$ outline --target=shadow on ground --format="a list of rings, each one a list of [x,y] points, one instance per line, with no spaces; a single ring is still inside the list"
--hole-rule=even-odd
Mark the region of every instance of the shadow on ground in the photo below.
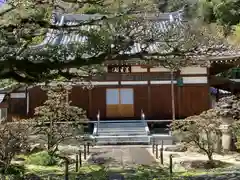
[[[80,168],[76,174],[73,170],[69,175],[68,180],[211,180],[240,180],[240,173],[225,173],[209,174],[205,173],[201,175],[196,173],[192,174],[186,174],[184,175],[180,173],[176,173],[170,176],[168,169],[163,167],[157,166],[150,166],[144,165],[132,167],[107,168],[105,165],[88,165]],[[30,174],[27,177],[29,178],[17,178],[19,180],[62,180],[67,178],[62,173],[60,174],[52,173],[42,175]],[[8,178],[8,180],[16,180],[16,176],[12,178]]]

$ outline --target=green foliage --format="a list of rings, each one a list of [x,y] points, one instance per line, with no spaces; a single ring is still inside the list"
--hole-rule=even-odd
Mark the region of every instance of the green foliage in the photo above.
[[[50,154],[46,151],[41,151],[43,152],[37,152],[39,153],[32,154],[26,159],[26,163],[28,164],[44,166],[50,166],[57,165],[60,161],[60,159],[58,157],[49,155]]]
[[[223,25],[236,25],[240,20],[240,10],[239,12],[240,4],[240,0],[223,0],[221,1],[216,1],[214,4],[213,10],[216,18],[219,23]]]
[[[1,79],[0,82],[0,88],[4,88],[11,87],[17,84],[18,82],[12,79]]]
[[[146,12],[154,13],[157,12],[156,4],[149,0],[109,0],[103,1],[99,0],[83,1],[62,0],[63,5],[61,6],[63,11],[70,14],[74,13],[79,9],[83,8],[82,11],[86,13],[108,13],[104,21],[96,22],[96,33],[85,32],[83,26],[93,24],[93,22],[87,22],[71,25],[67,23],[63,26],[53,25],[49,22],[49,18],[52,11],[60,2],[26,0],[14,0],[14,5],[11,10],[2,15],[0,19],[0,24],[1,28],[0,33],[1,50],[0,55],[3,63],[1,63],[1,75],[5,78],[13,78],[18,81],[32,83],[56,78],[56,76],[61,75],[71,80],[74,73],[70,72],[71,68],[77,68],[97,64],[101,64],[106,60],[126,60],[140,58],[145,59],[149,59],[151,55],[146,52],[147,47],[141,48],[141,52],[134,54],[126,54],[121,52],[128,52],[134,43],[140,43],[147,46],[158,42],[166,42],[166,44],[161,46],[159,50],[155,52],[156,61],[163,59],[172,59],[171,56],[175,56],[173,64],[177,62],[177,58],[181,59],[193,49],[201,49],[198,47],[204,47],[213,46],[213,43],[209,43],[210,41],[203,38],[195,31],[191,31],[191,35],[188,35],[190,27],[182,28],[186,33],[180,32],[181,30],[176,33],[171,30],[164,35],[148,23],[144,22],[142,15]],[[66,46],[49,46],[39,49],[34,49],[29,45],[41,43],[49,29],[57,36],[61,37],[65,33],[79,34],[81,36],[86,36],[87,43],[73,43]],[[136,12],[141,16],[133,21],[129,23],[125,21],[120,24],[108,23],[109,18],[114,21],[120,23],[117,19],[122,15],[136,14]],[[180,1],[176,3],[172,1],[172,6],[168,9],[175,10],[189,2],[192,6],[191,0]],[[71,7],[66,8],[65,3],[70,3]],[[72,57],[71,61],[67,61],[68,57]],[[199,52],[193,52],[199,55]],[[206,53],[201,50],[202,54]],[[171,40],[169,45],[169,37]],[[189,10],[193,9],[190,6]],[[162,52],[168,52],[167,54]],[[142,29],[136,28],[141,27]]]
[[[213,6],[214,6],[213,2],[212,2],[208,0],[200,0],[199,3],[198,12],[198,16],[204,21],[208,23],[215,22],[216,20],[213,10]]]
[[[239,12],[240,4],[240,0],[200,0],[198,4],[198,14],[204,21],[209,23],[213,22],[217,22],[222,25],[228,27],[226,26],[230,26],[238,24],[240,20],[240,10]]]
[[[86,5],[78,11],[77,12],[77,13],[92,14],[105,14],[108,12],[100,6],[98,5]]]
[[[0,167],[0,174],[11,175],[23,175],[25,172],[25,167],[21,165],[13,164],[15,165],[11,165],[6,169]]]

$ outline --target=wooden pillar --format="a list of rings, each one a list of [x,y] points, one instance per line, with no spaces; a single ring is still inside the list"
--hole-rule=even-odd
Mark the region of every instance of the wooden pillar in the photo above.
[[[175,87],[174,82],[175,80],[174,75],[174,71],[175,70],[171,69],[171,97],[172,111],[172,119],[174,122],[175,118],[175,114],[176,116],[175,109]]]
[[[26,103],[25,101],[26,105],[26,117],[28,117],[29,111],[29,97],[30,99],[28,91],[28,85],[25,89],[25,93],[26,99],[25,97]]]
[[[178,120],[181,116],[181,101],[182,103],[181,99],[182,91],[182,87],[180,85],[176,85],[177,92],[177,96],[176,99],[175,104],[177,104],[176,108],[177,107],[176,115],[177,113],[177,116]],[[181,78],[181,72],[179,69],[176,73],[177,78]]]
[[[89,99],[88,106],[88,117],[92,118],[96,118],[94,117],[92,117],[94,113],[92,111],[92,89],[89,89],[88,92],[88,98],[89,96],[88,101]]]
[[[150,71],[150,67],[148,67],[147,70],[147,72],[149,76],[148,75],[149,79],[148,77],[147,91],[147,95],[148,107],[148,115],[151,115],[151,83],[150,85],[151,76],[149,75],[151,75]]]
[[[8,103],[7,108],[7,119],[8,121],[12,121],[12,116],[11,103],[11,95],[9,92],[6,96],[8,97],[4,97],[7,99],[7,105]]]

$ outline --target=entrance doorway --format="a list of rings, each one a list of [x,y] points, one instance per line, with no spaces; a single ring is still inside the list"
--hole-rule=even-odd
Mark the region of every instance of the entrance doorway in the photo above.
[[[134,96],[133,89],[131,88],[109,88],[107,89],[106,90],[106,112],[107,118],[129,118],[134,116]]]

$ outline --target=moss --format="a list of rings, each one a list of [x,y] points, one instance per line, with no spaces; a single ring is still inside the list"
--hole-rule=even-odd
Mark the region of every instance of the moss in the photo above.
[[[26,167],[26,171],[31,172],[29,173],[44,174],[51,173],[62,174],[63,172],[63,168],[59,166],[43,166],[30,164],[26,164],[25,167]]]
[[[26,159],[26,163],[29,164],[35,165],[46,166],[51,166],[59,164],[60,160],[60,159],[54,156],[50,156],[47,151],[43,151],[41,152],[37,152],[39,153],[32,154]]]

